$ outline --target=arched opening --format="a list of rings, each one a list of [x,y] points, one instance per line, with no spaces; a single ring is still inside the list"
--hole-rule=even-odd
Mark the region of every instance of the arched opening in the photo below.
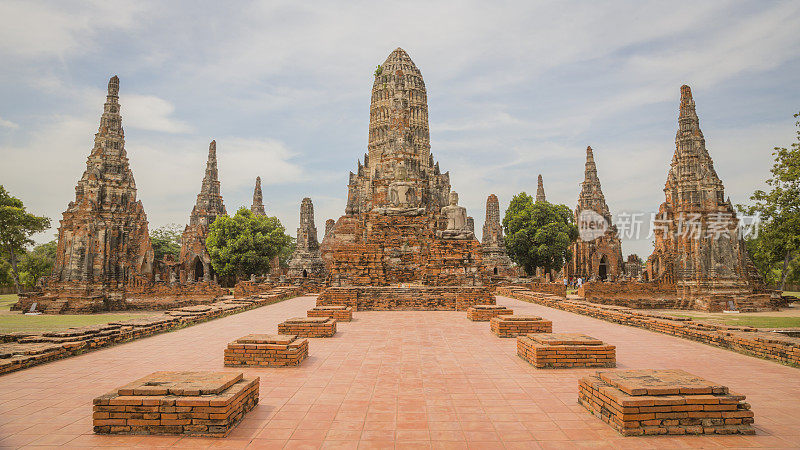
[[[303,269],[302,276],[303,278],[307,278],[308,277],[308,273],[306,269]]]
[[[194,281],[200,281],[203,279],[204,275],[204,268],[202,262],[199,258],[195,258],[194,267]]]
[[[499,272],[497,267],[494,267],[493,272],[494,275],[498,275]]]
[[[608,265],[607,260],[605,254],[601,259],[599,264],[598,273],[598,278],[603,281],[607,280],[608,270]]]

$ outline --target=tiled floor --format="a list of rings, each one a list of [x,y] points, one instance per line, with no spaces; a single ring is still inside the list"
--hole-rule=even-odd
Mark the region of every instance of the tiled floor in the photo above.
[[[488,322],[468,322],[464,312],[357,312],[352,323],[340,323],[335,338],[310,340],[310,356],[300,368],[245,370],[248,374],[261,376],[261,402],[227,439],[138,436],[95,436],[91,430],[91,398],[156,370],[221,370],[225,343],[248,333],[273,331],[284,318],[302,315],[315,304],[312,297],[303,297],[173,332],[0,376],[0,447],[38,446],[101,447],[149,447],[314,448],[427,447],[440,448],[553,448],[800,447],[800,370],[673,337],[622,326],[501,297],[497,302],[512,307],[517,314],[535,313],[552,320],[555,332],[582,332],[616,345],[618,368],[680,368],[724,384],[747,395],[756,417],[757,436],[737,436],[624,438],[577,405],[577,378],[591,370],[537,370],[515,355],[515,339],[499,339],[490,333]]]

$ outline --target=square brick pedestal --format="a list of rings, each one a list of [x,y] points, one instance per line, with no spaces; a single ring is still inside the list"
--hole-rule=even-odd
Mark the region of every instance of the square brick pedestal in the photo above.
[[[123,434],[184,435],[218,437],[226,437],[243,417],[249,411],[259,402],[259,377],[244,379],[242,373],[228,372],[156,372],[93,400],[93,420],[94,432],[100,434]]]
[[[669,434],[677,435],[688,434],[754,434],[753,423],[753,414],[743,395],[729,393],[728,388],[700,378],[681,370],[628,370],[624,371],[598,371],[596,375],[579,379],[579,403],[625,436]]]
[[[517,355],[539,368],[557,368],[616,367],[615,352],[615,346],[603,344],[600,340],[581,334],[544,333],[540,334],[521,335],[517,337]]]
[[[548,333],[552,332],[552,322],[537,316],[518,316],[508,315],[494,317],[490,319],[490,323],[491,331],[499,337],[514,337],[525,334],[532,333]]]
[[[333,305],[329,306],[319,306],[307,311],[307,317],[323,317],[336,319],[339,322],[349,322],[352,320],[353,308],[348,306],[342,306]]]
[[[224,353],[224,365],[229,367],[244,366],[258,366],[271,367],[298,366],[308,355],[308,339],[298,339],[296,335],[282,335],[252,334],[238,339],[230,343]]]
[[[325,317],[297,317],[286,320],[278,325],[278,330],[279,334],[291,334],[300,337],[310,337],[314,338],[331,337],[336,333],[336,320]]]
[[[492,318],[501,315],[513,315],[513,310],[507,308],[499,305],[474,305],[467,308],[467,318],[472,321],[488,321]]]

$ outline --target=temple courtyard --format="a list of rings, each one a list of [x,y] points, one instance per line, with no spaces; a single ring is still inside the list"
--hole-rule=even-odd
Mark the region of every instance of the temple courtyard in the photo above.
[[[352,322],[341,322],[334,338],[310,339],[308,358],[297,368],[223,368],[223,352],[228,342],[251,333],[274,333],[278,324],[288,317],[301,316],[315,305],[315,296],[304,296],[189,327],[0,376],[0,448],[36,446],[94,447],[291,448],[563,448],[800,447],[800,382],[795,368],[678,338],[616,324],[499,296],[496,303],[513,309],[516,315],[537,315],[553,321],[553,332],[584,333],[616,346],[617,369],[680,369],[725,385],[735,392],[745,394],[755,414],[756,436],[697,436],[623,437],[577,403],[578,379],[596,371],[592,369],[537,369],[516,355],[516,339],[501,339],[492,334],[488,323],[467,321],[464,311],[356,311]],[[98,435],[92,432],[92,399],[142,376],[165,370],[242,371],[246,377],[260,377],[260,402],[225,439],[195,437]]]

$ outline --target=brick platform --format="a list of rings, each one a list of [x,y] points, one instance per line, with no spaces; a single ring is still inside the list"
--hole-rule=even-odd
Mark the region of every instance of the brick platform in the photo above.
[[[467,308],[467,318],[472,321],[488,321],[492,318],[501,315],[513,315],[514,311],[503,306],[495,305],[474,305]]]
[[[294,335],[281,335],[251,334],[230,342],[224,352],[224,365],[229,367],[246,366],[280,367],[289,366],[298,366],[308,355],[308,339],[299,339]]]
[[[278,330],[279,334],[291,334],[300,337],[310,337],[314,338],[331,337],[336,333],[336,320],[324,317],[297,317],[286,320],[278,325]]]
[[[259,402],[259,378],[244,379],[242,373],[228,372],[156,372],[93,400],[93,420],[94,432],[100,434],[157,434],[226,437],[243,417],[249,411]]]
[[[511,315],[509,316],[498,316],[490,319],[490,323],[491,331],[499,337],[514,337],[525,334],[532,333],[552,333],[552,322],[537,316],[524,316],[526,315],[516,316]]]
[[[598,367],[608,368],[616,366],[615,345],[604,345],[602,341],[582,334],[560,334],[546,333],[540,334],[521,335],[517,337],[517,355],[539,368],[575,368]]]
[[[335,319],[340,322],[349,322],[352,320],[353,308],[348,306],[334,305],[328,306],[319,306],[307,311],[307,317],[326,317]]]
[[[729,393],[728,388],[708,381],[681,370],[629,370],[625,371],[598,371],[596,375],[579,379],[579,403],[625,436],[668,434],[674,435],[693,434],[755,434],[753,427],[753,414],[748,403],[744,402],[745,396]]]
[[[483,286],[352,286],[350,287],[331,287],[324,290],[318,297],[317,306],[339,305],[350,306],[356,311],[373,310],[453,310],[464,311],[470,306],[478,304],[496,304],[491,288]]]

